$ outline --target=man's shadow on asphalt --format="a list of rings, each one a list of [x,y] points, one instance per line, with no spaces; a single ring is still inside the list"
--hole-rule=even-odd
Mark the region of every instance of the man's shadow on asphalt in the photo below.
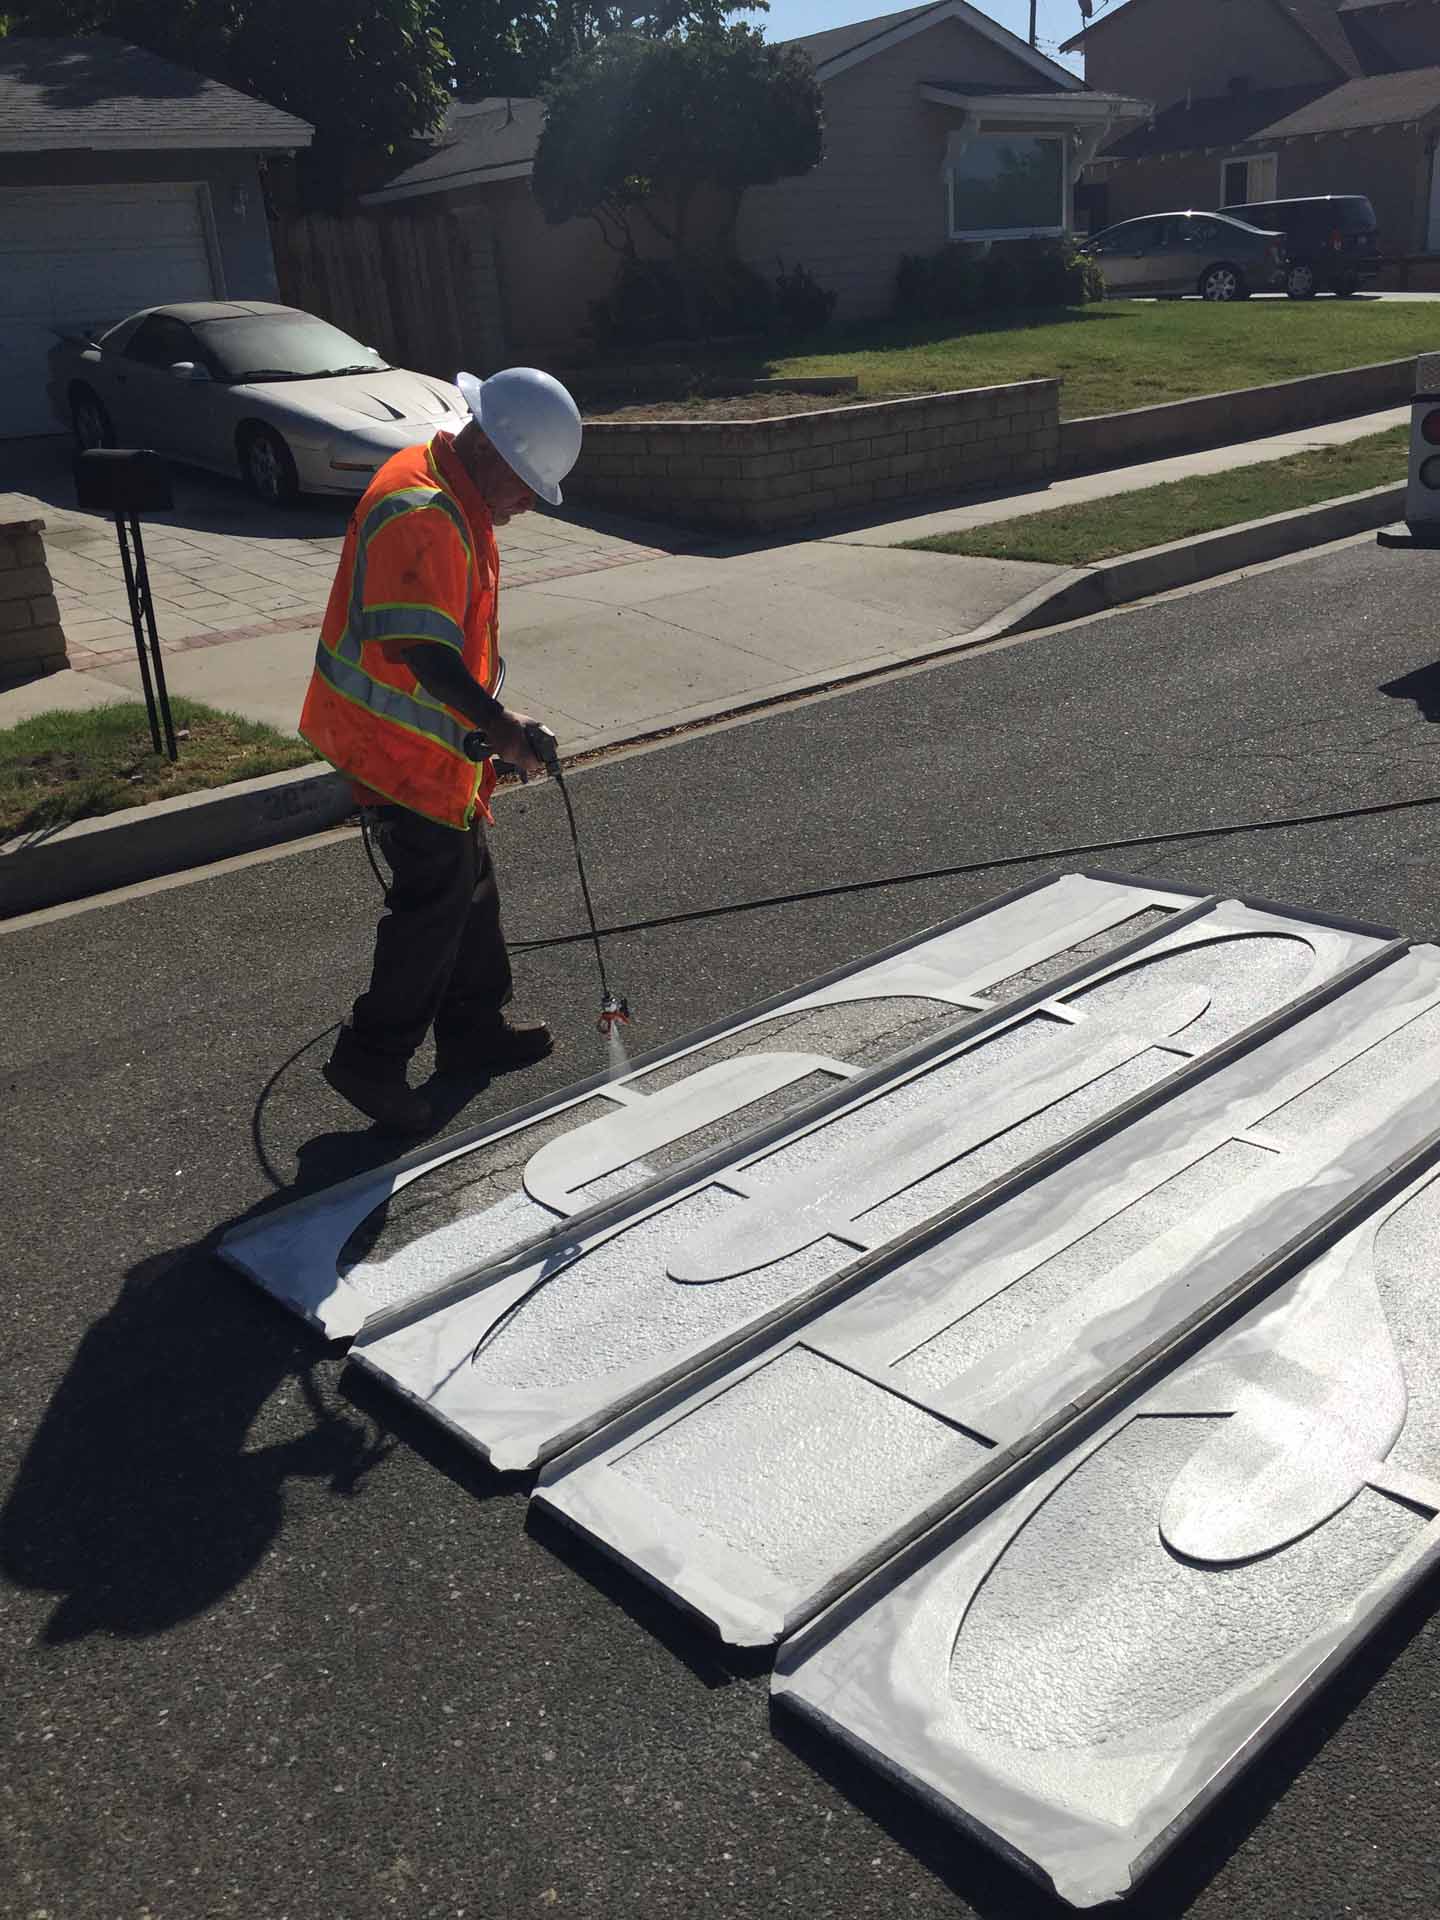
[[[1379,686],[1379,691],[1384,695],[1395,700],[1412,702],[1423,720],[1430,723],[1440,722],[1440,660]]]
[[[338,1401],[324,1376],[336,1369],[337,1349],[217,1262],[218,1243],[230,1228],[396,1157],[397,1143],[373,1130],[323,1133],[299,1149],[296,1181],[189,1245],[143,1260],[129,1270],[114,1305],[87,1331],[33,1438],[0,1518],[0,1572],[19,1586],[60,1596],[40,1638],[48,1645],[69,1642],[94,1632],[140,1636],[165,1632],[217,1603],[255,1568],[281,1529],[286,1481],[299,1477],[325,1480],[337,1497],[350,1497],[398,1442],[381,1406],[370,1418]],[[250,1432],[263,1408],[292,1383],[311,1418],[308,1432],[272,1445],[251,1445]],[[484,1498],[505,1484],[468,1454],[445,1468]],[[477,1090],[438,1087],[441,1131]]]

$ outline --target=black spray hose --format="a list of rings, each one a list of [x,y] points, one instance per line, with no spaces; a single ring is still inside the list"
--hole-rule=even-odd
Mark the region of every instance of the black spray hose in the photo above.
[[[1153,832],[1063,847],[1053,847],[951,865],[737,901],[602,928],[593,934],[597,940],[651,931],[763,909],[978,873],[1025,864],[1074,859],[1105,852],[1350,821],[1440,805],[1440,793],[1326,812],[1226,823],[1188,829]],[[567,946],[593,937],[584,933],[569,933],[509,942],[514,951],[532,951]]]
[[[600,1032],[609,1035],[617,1025],[628,1024],[631,1018],[627,1001],[610,988],[574,810],[565,782],[556,736],[541,723],[531,721],[525,729],[531,747],[548,773],[557,783],[565,809],[576,865],[589,926],[589,938],[593,944],[601,991],[601,1005],[598,1026]],[[485,755],[486,743],[484,733],[477,730],[467,736],[464,744],[467,755],[477,761]],[[498,759],[495,766],[502,771],[515,771]],[[365,847],[370,851],[368,832]]]

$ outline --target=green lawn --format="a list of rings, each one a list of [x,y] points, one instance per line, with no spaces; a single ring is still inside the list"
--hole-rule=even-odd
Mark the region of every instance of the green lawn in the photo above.
[[[176,765],[153,752],[145,707],[137,701],[78,713],[44,713],[0,732],[0,840],[169,797],[275,772],[315,760],[314,752],[301,741],[265,726],[180,698],[171,703],[175,726],[189,735],[179,742],[180,759]]]
[[[1267,301],[1223,305],[1116,302],[964,327],[879,324],[769,347],[763,353],[707,357],[696,350],[694,373],[783,376],[855,373],[865,395],[873,398],[1054,376],[1062,377],[1061,416],[1074,418],[1440,350],[1440,303],[1320,301]]]
[[[952,554],[1080,566],[1405,479],[1409,428],[1404,426],[1339,446],[1025,516],[962,532],[904,543],[914,549]]]

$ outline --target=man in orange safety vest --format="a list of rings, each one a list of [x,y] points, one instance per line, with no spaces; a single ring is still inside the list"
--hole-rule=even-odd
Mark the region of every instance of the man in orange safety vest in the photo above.
[[[498,563],[495,530],[542,498],[554,506],[581,447],[580,413],[566,388],[539,370],[516,367],[480,381],[463,372],[456,379],[473,417],[460,433],[401,451],[379,470],[350,521],[299,726],[304,739],[351,780],[391,870],[368,990],[358,998],[324,1069],[328,1083],[368,1117],[390,1130],[419,1134],[432,1124],[430,1103],[407,1083],[408,1062],[433,1024],[439,1071],[478,1076],[530,1063],[551,1050],[547,1027],[515,1025],[503,1015],[513,987],[485,830],[497,757],[528,776],[544,769],[527,730],[536,723],[499,702]]]

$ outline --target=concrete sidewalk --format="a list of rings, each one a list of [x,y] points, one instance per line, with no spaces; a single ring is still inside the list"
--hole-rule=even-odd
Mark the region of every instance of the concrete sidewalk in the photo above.
[[[1402,408],[1304,431],[1053,483],[1014,495],[821,528],[797,540],[700,545],[703,536],[587,515],[530,515],[502,534],[502,643],[509,666],[507,699],[550,720],[571,754],[960,647],[1063,576],[1065,568],[894,550],[909,540],[1336,445],[1406,421]],[[190,474],[179,481],[176,513],[146,536],[170,690],[289,729],[296,724],[343,529],[344,508],[318,502],[275,516],[223,482]],[[0,694],[0,726],[48,706],[104,702],[141,691],[112,531],[107,522],[69,509],[68,457],[61,442],[34,442],[27,492],[0,502],[43,517],[76,672]],[[5,450],[0,483],[19,478],[13,450]]]

